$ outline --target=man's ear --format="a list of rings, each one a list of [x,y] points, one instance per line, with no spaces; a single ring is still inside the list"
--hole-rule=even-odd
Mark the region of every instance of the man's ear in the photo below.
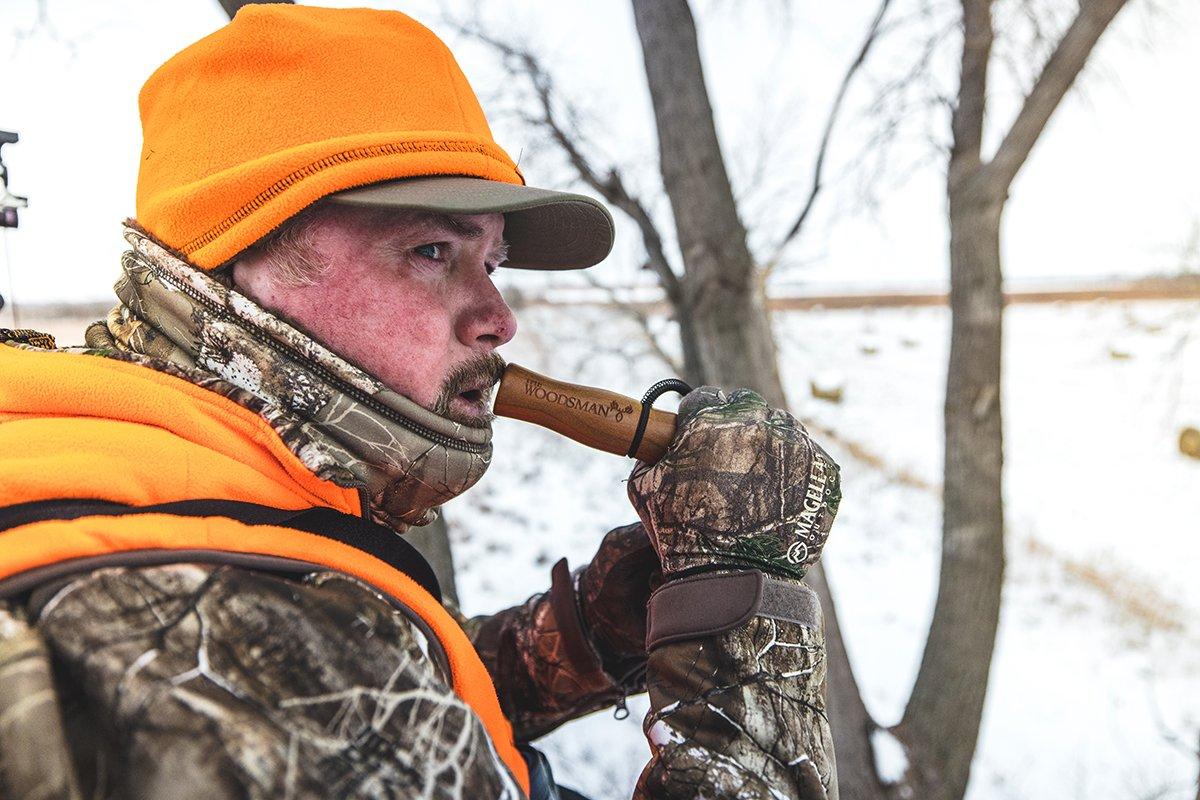
[[[278,288],[279,269],[276,261],[258,248],[250,248],[222,267],[225,274],[222,283],[266,309],[264,298],[260,296],[263,292],[272,292]]]

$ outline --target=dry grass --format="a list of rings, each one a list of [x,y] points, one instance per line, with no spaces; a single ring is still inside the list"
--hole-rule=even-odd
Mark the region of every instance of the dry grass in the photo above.
[[[942,488],[940,484],[933,483],[906,469],[893,467],[885,458],[865,445],[844,436],[833,429],[805,419],[805,426],[811,432],[817,434],[826,442],[834,444],[836,448],[863,464],[881,473],[889,482],[910,488],[941,494]]]
[[[1068,579],[1097,593],[1126,621],[1140,626],[1149,632],[1181,633],[1185,631],[1185,609],[1165,595],[1150,581],[1139,577],[1122,568],[1100,564],[1093,560],[1083,560],[1059,552],[1043,542],[1030,538],[1025,541],[1025,547],[1030,554],[1046,561],[1061,570]]]

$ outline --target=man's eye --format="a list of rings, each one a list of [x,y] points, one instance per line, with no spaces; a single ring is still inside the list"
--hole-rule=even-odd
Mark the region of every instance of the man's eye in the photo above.
[[[442,261],[442,257],[443,245],[439,243],[429,243],[414,248],[414,252],[423,257],[435,261]]]

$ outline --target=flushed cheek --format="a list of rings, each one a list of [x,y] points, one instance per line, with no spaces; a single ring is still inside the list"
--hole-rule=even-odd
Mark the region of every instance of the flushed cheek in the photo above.
[[[407,309],[395,309],[398,313],[374,319],[365,328],[366,340],[363,344],[364,349],[363,366],[390,387],[424,405],[431,406],[438,396],[448,362],[445,340],[429,316],[414,309],[412,313],[404,313]]]
[[[438,396],[449,359],[450,325],[441,310],[442,302],[419,287],[407,286],[403,291],[393,287],[368,285],[366,281],[351,286],[327,286],[314,297],[313,317],[319,319],[324,341],[334,349],[399,393],[423,405],[431,406]]]

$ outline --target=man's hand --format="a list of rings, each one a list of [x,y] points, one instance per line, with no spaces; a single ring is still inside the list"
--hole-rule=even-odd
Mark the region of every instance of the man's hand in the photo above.
[[[726,394],[704,386],[683,398],[674,440],[657,464],[638,463],[629,481],[629,495],[662,562],[665,584],[652,595],[649,603],[647,682],[651,707],[644,724],[652,755],[639,780],[635,798],[648,800],[697,796],[837,800],[832,738],[824,705],[825,653],[819,604],[813,591],[797,581],[819,558],[840,500],[839,468],[790,414],[767,406],[761,397],[745,389]]]
[[[659,559],[642,525],[638,522],[614,529],[605,536],[591,562],[577,571],[577,588],[582,618],[595,643],[603,661],[605,670],[616,679],[645,668],[646,610],[651,591],[663,582]]]
[[[629,496],[659,554],[665,577],[719,568],[756,569],[779,577],[800,578],[819,558],[841,499],[839,468],[830,456],[811,439],[803,425],[787,412],[769,407],[759,395],[743,388],[727,396],[718,388],[702,387],[688,394],[680,404],[676,436],[664,457],[654,465],[638,462],[628,483]]]
[[[621,702],[626,696],[645,691],[647,607],[652,590],[662,583],[658,557],[639,521],[608,532],[590,563],[571,572],[564,557],[552,567],[550,590],[533,595],[526,602],[497,613],[463,620],[463,625],[494,681],[503,711],[510,719],[519,742],[536,739],[572,719]]]

